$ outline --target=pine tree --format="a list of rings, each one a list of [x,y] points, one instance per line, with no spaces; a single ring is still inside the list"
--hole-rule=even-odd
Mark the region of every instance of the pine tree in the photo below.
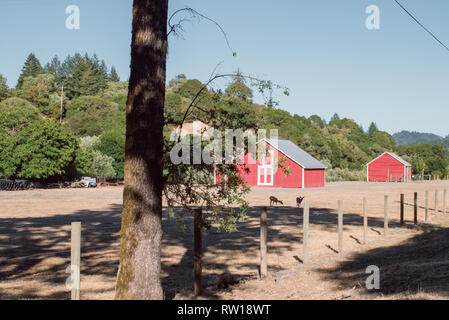
[[[116,70],[114,66],[112,66],[111,69],[109,76],[109,82],[118,82],[120,81],[120,77],[118,75]]]
[[[368,135],[371,135],[376,132],[378,131],[378,129],[376,123],[372,122],[369,127],[368,133],[370,134]]]
[[[340,118],[338,114],[336,113],[335,112],[331,119],[331,121],[336,120],[340,120]]]
[[[9,89],[7,84],[7,80],[4,76],[0,74],[0,102],[7,98],[9,95]]]
[[[50,62],[45,65],[44,70],[45,73],[49,73],[53,75],[55,78],[55,82],[59,85],[62,79],[62,66],[61,62],[58,57],[59,56],[55,56]]]
[[[35,77],[40,74],[44,73],[44,71],[39,61],[36,56],[32,53],[27,57],[27,58],[25,62],[20,75],[18,81],[16,88],[17,89],[21,89],[23,82],[25,78],[31,76],[31,77]]]
[[[103,61],[99,61],[96,55],[90,57],[86,54],[83,56],[77,53],[73,57],[68,56],[61,67],[62,84],[64,85],[68,99],[72,99],[84,95],[96,95],[107,88],[108,73],[106,65]]]

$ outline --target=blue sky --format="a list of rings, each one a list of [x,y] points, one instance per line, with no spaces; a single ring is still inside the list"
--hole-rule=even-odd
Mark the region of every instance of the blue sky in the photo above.
[[[290,97],[279,96],[282,109],[305,116],[316,114],[328,119],[336,112],[342,117],[352,118],[366,129],[372,120],[381,128],[391,133],[403,130],[430,132],[445,136],[449,134],[449,54],[390,0],[285,0],[281,1],[255,0],[242,1],[238,0],[171,0],[170,11],[189,6],[214,19],[222,25],[237,56],[233,57],[218,29],[206,21],[187,23],[183,39],[171,37],[168,60],[168,80],[179,73],[205,81],[218,63],[222,62],[220,72],[231,72],[239,69],[245,73],[271,80],[290,89]],[[55,54],[62,58],[75,52],[95,53],[109,65],[115,65],[122,79],[127,79],[129,73],[132,0],[0,0],[0,73],[7,77],[9,86],[15,86],[20,70],[27,55],[33,51],[44,65]],[[443,0],[424,1],[418,0],[400,0],[403,4],[444,42],[449,43],[449,1]],[[68,5],[78,5],[81,13],[81,30],[65,29],[65,10]],[[368,30],[365,26],[365,7],[376,4],[380,9],[380,30]]]

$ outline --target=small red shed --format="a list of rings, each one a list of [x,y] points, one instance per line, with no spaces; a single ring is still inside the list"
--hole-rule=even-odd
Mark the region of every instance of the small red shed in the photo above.
[[[284,140],[262,139],[259,143],[264,143],[267,147],[267,157],[263,159],[255,159],[254,154],[248,153],[240,158],[245,165],[241,165],[240,173],[242,177],[249,186],[288,188],[303,188],[324,187],[325,183],[325,172],[326,166],[289,140]],[[286,175],[283,169],[278,168],[275,164],[282,158],[284,159],[284,167],[290,169],[290,176]],[[215,172],[215,181],[220,178]],[[249,172],[244,171],[244,168],[248,168]]]
[[[412,165],[395,154],[388,152],[384,153],[367,164],[367,182],[410,182],[412,178],[411,179],[412,169]]]

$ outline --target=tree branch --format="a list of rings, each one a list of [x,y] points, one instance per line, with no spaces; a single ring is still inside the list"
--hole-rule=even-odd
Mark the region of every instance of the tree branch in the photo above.
[[[233,56],[236,56],[236,52],[233,51],[226,33],[219,23],[212,19],[189,7],[188,7],[177,10],[173,13],[168,20],[168,25],[170,30],[167,35],[168,36],[173,33],[179,35],[178,30],[182,30],[182,23],[190,20],[185,18],[180,20],[176,23],[173,24],[172,21],[176,15],[182,12],[189,12],[192,18],[196,18],[197,17],[202,18],[211,22],[218,28],[223,35],[227,45]]]

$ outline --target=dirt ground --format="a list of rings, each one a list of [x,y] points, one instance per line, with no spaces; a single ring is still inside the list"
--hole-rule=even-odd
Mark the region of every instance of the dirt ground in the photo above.
[[[254,188],[248,198],[252,208],[244,222],[238,225],[238,231],[229,234],[212,231],[204,232],[204,295],[207,299],[447,299],[449,295],[449,214],[443,214],[443,188],[449,188],[449,181],[404,184],[332,183],[321,189],[284,189]],[[0,192],[0,299],[70,299],[70,293],[65,284],[69,274],[65,271],[70,264],[70,225],[72,221],[82,221],[81,299],[113,299],[115,282],[118,265],[120,218],[122,198],[122,187],[92,189],[67,189]],[[162,259],[163,267],[163,282],[166,299],[192,299],[193,281],[193,229],[191,220],[187,220],[187,230],[181,230],[175,220],[168,218],[168,212],[164,209],[163,227],[164,231]],[[269,276],[259,280],[259,220],[261,207],[268,205],[271,194],[285,203],[268,209],[268,260]],[[304,266],[302,259],[302,208],[297,208],[295,198],[303,195],[310,206],[309,258]],[[337,217],[337,200],[344,200],[344,239],[343,254],[338,254]],[[380,290],[367,290],[365,269],[372,264],[380,268]],[[367,243],[363,244],[362,197],[367,197],[369,221]],[[383,235],[384,195],[389,195],[389,215],[391,219],[388,234]],[[405,194],[405,227],[399,227],[400,192]],[[413,192],[418,192],[418,226],[413,225]],[[429,221],[424,221],[425,190],[429,190]],[[438,190],[438,210],[434,211],[436,190]]]

